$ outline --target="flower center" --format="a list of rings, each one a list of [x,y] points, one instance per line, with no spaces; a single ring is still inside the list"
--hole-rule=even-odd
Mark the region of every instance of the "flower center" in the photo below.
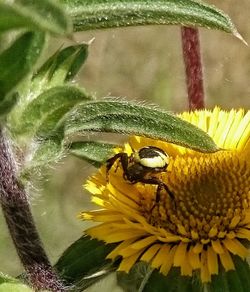
[[[158,194],[158,198],[156,198],[156,187],[139,185],[138,188],[141,195],[141,211],[143,215],[151,225],[162,228],[175,234],[183,236],[191,240],[199,240],[204,244],[208,243],[210,239],[223,238],[232,234],[233,238],[233,231],[240,223],[245,218],[247,209],[249,213],[250,201],[250,170],[245,158],[241,157],[237,151],[221,151],[214,154],[201,154],[195,157],[187,156],[180,156],[170,159],[170,163],[167,172],[158,173],[158,177],[170,190],[174,196],[174,201],[163,187]],[[147,190],[147,189],[151,189],[151,196]]]

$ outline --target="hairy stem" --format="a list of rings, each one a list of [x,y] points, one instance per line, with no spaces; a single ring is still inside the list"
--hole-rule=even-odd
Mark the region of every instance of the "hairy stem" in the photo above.
[[[195,28],[181,27],[182,44],[184,61],[186,74],[186,81],[188,94],[189,106],[190,110],[200,109],[204,108],[204,96],[203,79],[202,64],[201,59],[199,37],[199,30]]]
[[[19,183],[17,177],[17,167],[9,141],[2,129],[0,129],[0,199],[4,216],[11,236],[21,261],[27,273],[28,279],[31,285],[35,290],[46,289],[50,291],[66,291],[66,290],[54,272],[42,245],[31,213],[27,195],[22,184]]]

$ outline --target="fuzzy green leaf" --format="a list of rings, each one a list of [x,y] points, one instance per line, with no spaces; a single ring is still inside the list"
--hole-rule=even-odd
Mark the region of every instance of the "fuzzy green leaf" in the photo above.
[[[31,180],[35,180],[40,178],[41,174],[45,174],[46,169],[54,163],[59,161],[63,157],[64,153],[64,148],[62,144],[62,139],[61,135],[56,137],[52,137],[49,139],[40,141],[35,141],[35,143],[31,142],[29,146],[30,146],[29,153],[30,159],[26,163],[21,171],[20,178],[24,183]]]
[[[77,109],[72,114],[70,120],[67,121],[66,130],[66,134],[73,134],[81,132],[114,132],[128,134],[134,134],[162,140],[192,148],[199,151],[210,152],[216,152],[218,149],[213,140],[203,131],[191,124],[169,113],[148,107],[134,104],[122,101],[112,100],[106,100],[104,101],[97,101],[78,105]]]
[[[86,101],[90,99],[85,92],[75,87],[71,86],[57,86],[59,87],[54,87],[44,92],[35,98],[30,102],[26,106],[20,113],[16,112],[13,116],[17,121],[11,123],[16,127],[12,130],[18,133],[30,135],[34,135],[40,137],[48,137],[55,134],[54,130],[58,129],[62,123],[65,115],[78,103]]]
[[[92,141],[80,141],[78,142],[73,142],[70,146],[69,150],[71,154],[84,160],[87,161],[93,165],[97,167],[99,167],[114,153],[113,151],[114,147],[118,146],[114,144],[103,143]]]
[[[12,29],[26,28],[30,30],[37,30],[37,29],[54,33],[63,35],[71,33],[72,27],[70,20],[66,15],[63,10],[60,6],[56,1],[48,0],[37,1],[29,0],[18,0],[12,1],[4,0],[0,0],[0,32],[6,31]]]
[[[191,0],[117,0],[93,0],[89,1],[83,0],[60,0],[64,5],[66,12],[72,17],[75,31],[79,31],[93,29],[117,27],[127,26],[161,24],[193,26],[200,26],[212,29],[218,29],[239,36],[238,32],[228,16],[224,13],[211,5]]]
[[[111,261],[106,259],[106,257],[112,250],[116,245],[114,244],[105,244],[104,242],[92,239],[88,236],[83,236],[72,244],[63,254],[58,261],[55,266],[56,269],[62,278],[70,284],[77,282],[81,280],[81,285],[83,285],[84,279],[82,278],[86,277],[87,282],[93,273],[93,277],[96,272],[100,271],[106,267],[113,270],[112,266]],[[102,272],[105,273],[105,271]]]
[[[44,33],[37,33],[29,32],[24,34],[20,37],[8,48],[0,54],[0,100],[3,100],[6,94],[15,88],[19,82],[24,79],[28,73],[30,73],[39,57],[44,46],[45,38]]]

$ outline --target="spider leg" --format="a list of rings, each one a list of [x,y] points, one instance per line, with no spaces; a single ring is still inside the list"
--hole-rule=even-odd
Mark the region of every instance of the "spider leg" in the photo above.
[[[158,203],[160,199],[160,193],[162,189],[166,189],[165,190],[173,201],[175,200],[174,194],[171,192],[167,185],[162,182],[157,178],[149,178],[147,179],[141,179],[140,182],[148,184],[153,184],[157,185],[156,198],[156,203]]]
[[[107,173],[108,174],[113,165],[116,161],[116,160],[120,159],[121,163],[124,173],[126,173],[128,165],[128,155],[125,153],[118,153],[106,161],[106,165]]]

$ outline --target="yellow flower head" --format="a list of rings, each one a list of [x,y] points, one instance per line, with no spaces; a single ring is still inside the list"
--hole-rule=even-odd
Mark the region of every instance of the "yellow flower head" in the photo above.
[[[97,174],[89,179],[85,188],[93,194],[93,201],[102,209],[81,213],[80,218],[100,222],[100,224],[87,230],[86,233],[93,237],[108,243],[117,243],[116,247],[108,256],[111,260],[119,256],[123,257],[118,270],[127,271],[139,260],[147,262],[166,276],[172,267],[180,267],[181,275],[187,275],[192,276],[194,270],[199,270],[202,282],[211,282],[211,275],[218,274],[220,264],[226,271],[234,269],[233,255],[237,255],[244,259],[248,256],[247,245],[250,239],[250,111],[244,114],[244,110],[226,112],[216,108],[212,111],[206,111],[185,112],[179,116],[185,120],[199,127],[210,135],[221,150],[213,154],[201,153],[184,147],[161,141],[133,136],[123,149],[116,149],[116,153],[125,153],[129,160],[136,155],[140,149],[147,146],[160,148],[166,155],[168,164],[166,168],[158,171],[146,174],[148,180],[138,181],[133,183],[127,178],[120,158],[115,160],[108,171],[106,164],[102,166]]]

